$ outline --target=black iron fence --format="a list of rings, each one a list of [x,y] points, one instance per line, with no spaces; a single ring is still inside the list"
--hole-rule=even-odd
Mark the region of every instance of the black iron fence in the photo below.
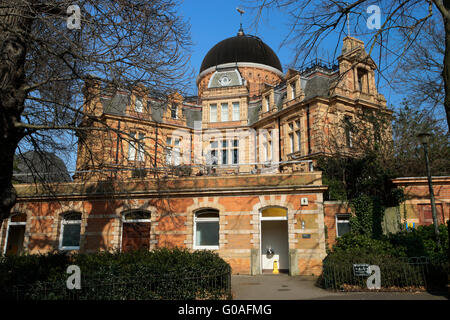
[[[426,257],[414,257],[408,258],[383,259],[382,261],[371,261],[370,265],[378,265],[380,272],[380,279],[381,281],[379,290],[384,291],[415,291],[419,290],[438,291],[443,291],[447,290],[449,265],[448,261],[432,261]],[[341,291],[359,291],[374,290],[368,288],[367,281],[370,274],[365,274],[357,267],[367,267],[370,264],[366,261],[357,261],[357,259],[351,262],[345,261],[328,261],[325,258],[323,266],[323,271],[318,281],[319,286],[326,289]],[[371,280],[371,284],[375,283]],[[370,272],[371,276],[374,273]]]
[[[166,274],[123,277],[111,277],[107,279],[99,279],[81,278],[81,289],[67,289],[66,280],[61,280],[49,282],[37,282],[32,285],[22,286],[14,286],[10,292],[10,298],[18,300],[195,300],[203,300],[212,299],[216,300],[231,299],[231,268],[227,267],[219,272],[215,271],[208,274],[203,273],[179,274]]]

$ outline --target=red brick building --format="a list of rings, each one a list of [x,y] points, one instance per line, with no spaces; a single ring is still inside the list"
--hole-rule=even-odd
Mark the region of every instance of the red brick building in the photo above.
[[[44,185],[17,184],[18,200],[11,219],[3,223],[0,233],[0,247],[5,253],[22,252],[34,253],[61,250],[88,252],[169,246],[215,250],[231,264],[233,273],[256,274],[273,269],[274,263],[291,274],[320,274],[322,260],[325,256],[325,217],[341,214],[336,220],[337,232],[345,232],[346,211],[337,210],[334,204],[324,205],[323,194],[327,187],[323,185],[321,173],[314,170],[314,158],[332,153],[336,147],[345,153],[356,152],[351,127],[361,113],[369,111],[381,116],[392,115],[383,96],[377,92],[374,77],[375,64],[365,51],[363,42],[347,36],[343,42],[342,53],[335,65],[316,62],[301,70],[290,69],[284,74],[278,57],[261,39],[239,32],[237,36],[222,40],[206,54],[197,79],[198,97],[183,97],[176,92],[166,101],[152,97],[147,88],[139,87],[132,90],[113,90],[94,78],[86,83],[83,126],[94,129],[79,138],[77,168],[73,182]],[[333,234],[333,227],[328,226],[329,235]]]
[[[407,199],[399,206],[400,223],[411,228],[420,225],[429,225],[433,223],[432,213],[428,181],[427,177],[405,177],[394,179],[393,182],[396,186],[402,188]],[[449,220],[450,214],[450,177],[444,176],[433,176],[432,179],[433,191],[435,198],[436,211],[438,223],[441,224],[445,223]]]

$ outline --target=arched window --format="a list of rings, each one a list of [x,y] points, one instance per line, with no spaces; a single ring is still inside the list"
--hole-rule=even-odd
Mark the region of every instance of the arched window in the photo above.
[[[149,249],[150,238],[151,216],[151,212],[144,210],[131,210],[123,213],[122,228],[122,252],[131,251],[142,249]]]
[[[60,235],[59,250],[79,250],[80,246],[80,238],[82,215],[78,212],[66,212],[63,216],[61,223]]]
[[[214,209],[202,209],[204,210],[197,211],[194,216],[194,249],[206,249],[215,250],[219,249],[219,211]]]

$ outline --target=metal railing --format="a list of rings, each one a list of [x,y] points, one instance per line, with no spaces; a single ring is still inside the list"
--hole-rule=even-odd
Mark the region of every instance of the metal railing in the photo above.
[[[426,257],[412,257],[410,258],[403,258],[383,259],[383,261],[371,261],[370,265],[378,265],[380,269],[381,287],[379,290],[384,291],[435,290],[436,291],[444,290],[447,283],[448,262],[440,261],[431,261]],[[367,285],[368,276],[363,276],[355,274],[353,262],[346,261],[328,261],[325,259],[323,265],[323,271],[318,281],[318,285],[323,288],[336,291],[364,291],[368,290]],[[360,263],[367,263],[367,261],[357,261]]]
[[[108,167],[106,164],[105,168],[88,170],[68,171],[71,176],[77,176],[101,174],[111,175],[120,174],[134,178],[140,178],[151,177],[155,175],[162,176],[199,176],[198,172],[203,173],[200,175],[222,175],[233,174],[237,175],[256,174],[264,174],[267,167],[277,167],[281,168],[290,165],[294,167],[303,166],[307,169],[297,171],[306,172],[314,172],[311,166],[312,160],[289,160],[287,161],[279,161],[257,162],[239,163],[230,165],[214,164],[207,165],[193,164],[184,164],[177,166],[145,167]],[[38,179],[44,179],[50,175],[56,176],[59,174],[51,173],[32,173],[14,173],[13,176],[17,178],[24,177],[35,177]],[[250,171],[242,171],[242,167],[257,167]]]
[[[68,289],[65,280],[62,279],[54,282],[37,282],[32,285],[22,286],[14,286],[11,290],[8,298],[19,300],[203,300],[212,299],[216,300],[231,299],[231,267],[218,271],[213,271],[208,274],[203,273],[179,274],[170,273],[162,274],[147,274],[139,276],[121,277],[111,277],[100,279],[85,278],[81,280],[81,289]]]

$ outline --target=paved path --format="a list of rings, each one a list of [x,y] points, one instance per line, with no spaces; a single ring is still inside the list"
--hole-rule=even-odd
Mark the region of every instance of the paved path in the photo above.
[[[425,292],[410,293],[398,292],[335,292],[322,289],[315,286],[315,280],[310,277],[303,277],[299,276],[293,277],[283,274],[277,275],[268,275],[250,276],[236,275],[232,276],[232,290],[234,299],[241,300],[339,300],[447,300],[448,298],[443,295],[435,295]]]

